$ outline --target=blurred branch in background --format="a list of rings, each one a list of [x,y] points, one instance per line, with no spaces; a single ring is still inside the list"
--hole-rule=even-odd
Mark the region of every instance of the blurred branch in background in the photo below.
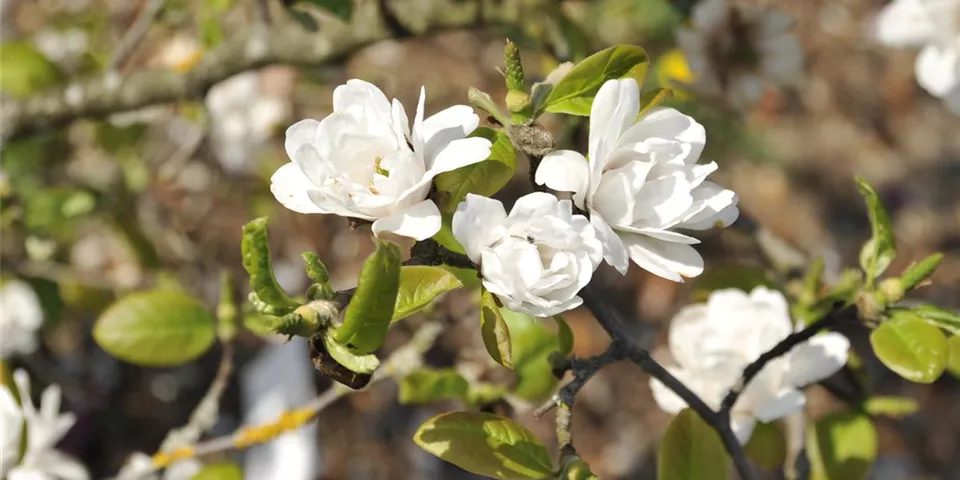
[[[150,26],[159,15],[168,1],[166,0],[149,0],[142,10],[140,14],[125,34],[107,68],[108,72],[113,72],[122,67],[126,60],[143,38],[147,32]]]
[[[405,31],[421,34],[442,29],[513,23],[518,20],[521,5],[538,3],[539,0],[513,0],[466,2],[447,0],[424,0],[415,3],[402,1],[404,8],[395,5],[389,13],[380,7],[382,2],[364,2],[358,9],[349,25],[332,20],[323,23],[317,33],[311,33],[293,25],[255,25],[250,30],[239,33],[206,56],[192,69],[185,73],[151,70],[122,75],[112,71],[97,77],[73,82],[62,88],[22,99],[5,101],[0,118],[0,140],[5,141],[41,129],[57,127],[81,118],[97,118],[152,105],[200,98],[215,84],[239,73],[273,64],[316,66],[341,58],[369,44],[393,37],[396,30],[390,25],[399,21]],[[127,43],[136,44],[135,26],[129,33],[131,39],[123,43],[115,57],[124,57]],[[150,18],[147,12],[139,18]]]

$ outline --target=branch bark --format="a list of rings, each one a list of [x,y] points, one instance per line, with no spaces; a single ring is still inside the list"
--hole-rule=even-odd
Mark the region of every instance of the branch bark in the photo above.
[[[112,114],[165,103],[202,98],[213,85],[239,73],[274,64],[287,64],[297,66],[317,66],[339,59],[369,44],[390,38],[392,34],[378,2],[363,2],[358,8],[350,25],[333,20],[322,22],[319,32],[311,33],[292,25],[278,23],[268,28],[260,23],[232,38],[207,55],[190,71],[183,73],[166,70],[145,70],[123,75],[112,71],[96,77],[73,82],[61,88],[20,99],[5,101],[0,117],[0,139],[4,142],[39,130],[59,127],[81,118],[102,118]],[[393,7],[391,15],[391,22],[401,22],[407,30],[418,35],[444,29],[504,24],[517,22],[521,4],[531,4],[536,0],[479,0],[475,2],[460,2],[453,0],[423,0],[416,2],[400,2],[404,8]]]

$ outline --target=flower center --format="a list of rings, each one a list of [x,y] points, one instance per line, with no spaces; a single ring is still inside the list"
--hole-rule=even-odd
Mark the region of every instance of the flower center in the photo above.
[[[368,189],[372,194],[376,195],[380,195],[380,191],[376,187],[374,183],[375,175],[380,175],[384,177],[389,178],[389,171],[380,166],[384,156],[376,156],[374,163],[374,176],[371,176],[368,182]]]

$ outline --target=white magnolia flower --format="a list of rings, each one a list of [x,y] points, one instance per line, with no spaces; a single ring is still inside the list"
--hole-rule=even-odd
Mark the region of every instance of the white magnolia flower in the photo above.
[[[491,142],[482,138],[465,138],[479,125],[479,118],[469,106],[455,105],[424,120],[425,92],[422,88],[412,129],[402,105],[395,98],[392,103],[375,85],[355,79],[334,89],[333,113],[322,120],[302,120],[287,129],[285,147],[292,162],[282,167],[273,175],[271,189],[278,200],[289,209],[302,213],[332,214],[372,221],[375,235],[385,231],[420,240],[433,236],[441,227],[440,213],[434,201],[426,199],[435,175],[482,161],[490,155]]]
[[[484,287],[498,297],[504,305],[513,310],[541,317],[551,316],[579,306],[583,301],[577,294],[590,280],[602,257],[602,246],[588,220],[581,215],[573,215],[571,202],[543,192],[534,192],[518,199],[508,216],[500,201],[471,194],[457,207],[452,226],[454,236],[463,246],[468,257],[480,266]]]
[[[724,396],[739,378],[744,368],[793,332],[787,303],[781,293],[758,286],[750,294],[734,288],[712,292],[707,303],[687,306],[673,318],[669,334],[669,347],[677,366],[666,366],[669,371],[713,408],[718,408]],[[849,341],[839,333],[824,333],[796,346],[787,354],[769,362],[740,395],[731,412],[731,426],[743,444],[749,439],[756,421],[769,422],[802,409],[806,399],[801,387],[830,376],[846,363]],[[654,398],[661,408],[670,413],[677,413],[688,405],[656,379],[650,379]]]
[[[56,445],[73,425],[76,419],[69,413],[60,413],[61,392],[58,385],[49,385],[41,395],[40,407],[38,411],[30,395],[30,382],[26,372],[17,369],[13,376],[20,396],[20,403],[18,407],[9,389],[5,385],[0,394],[0,408],[3,420],[0,438],[3,442],[2,463],[0,476],[9,480],[86,480],[90,477],[84,466],[76,460],[58,451]],[[16,457],[21,442],[20,431],[26,424],[26,447],[23,455],[17,464]],[[8,448],[15,443],[16,447]]]
[[[0,359],[6,358],[14,354],[28,354],[34,352],[37,346],[36,337],[36,332],[43,322],[43,314],[39,299],[31,287],[25,282],[18,280],[11,280],[4,282],[0,288]]]
[[[960,115],[960,0],[894,0],[881,11],[876,20],[876,36],[882,42],[893,47],[923,47],[915,62],[915,73],[918,83],[933,96],[941,98],[952,112]]]
[[[747,5],[734,7],[726,0],[705,0],[697,4],[691,14],[691,27],[677,30],[677,40],[683,51],[695,79],[693,87],[704,95],[715,96],[725,95],[733,105],[739,108],[747,108],[760,99],[768,83],[780,86],[794,86],[803,74],[803,59],[802,46],[793,31],[793,22],[790,17],[776,10]]]
[[[195,458],[189,458],[177,461],[172,464],[164,470],[162,474],[156,472],[151,456],[141,452],[136,452],[128,458],[126,463],[117,474],[117,480],[191,480],[202,470],[203,464]]]
[[[590,221],[602,243],[605,260],[625,275],[631,259],[641,267],[659,276],[676,281],[699,275],[703,269],[703,260],[693,246],[700,241],[675,230],[680,229],[701,230],[730,224],[738,218],[737,195],[730,191],[704,179],[718,167],[715,162],[703,165],[696,164],[705,144],[705,129],[693,119],[671,108],[654,109],[639,119],[639,87],[633,78],[607,81],[597,94],[591,109],[588,160],[578,152],[566,150],[552,152],[544,157],[535,175],[536,182],[558,191],[574,192],[573,199],[578,207],[589,212]]]

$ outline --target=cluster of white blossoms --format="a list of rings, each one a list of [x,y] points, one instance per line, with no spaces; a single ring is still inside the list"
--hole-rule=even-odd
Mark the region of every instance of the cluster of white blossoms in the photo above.
[[[28,375],[23,370],[18,370],[12,375],[19,395],[19,403],[7,385],[0,387],[0,478],[11,480],[87,480],[89,475],[84,466],[76,460],[56,449],[57,444],[75,423],[75,417],[69,413],[60,414],[61,392],[58,385],[49,385],[42,394],[39,411],[33,403]],[[25,447],[21,456],[21,444]],[[25,443],[22,438],[25,432],[26,436]]]
[[[700,242],[679,230],[700,230],[731,224],[738,216],[737,195],[705,179],[718,168],[716,163],[697,164],[705,143],[705,129],[693,119],[671,108],[654,108],[640,116],[640,91],[635,79],[608,80],[599,91],[591,109],[588,157],[573,151],[554,151],[545,156],[535,174],[536,182],[559,192],[572,192],[572,202],[541,191],[519,198],[509,216],[500,201],[469,194],[453,215],[453,234],[471,260],[480,266],[484,286],[510,308],[537,316],[549,316],[574,308],[583,301],[576,294],[586,285],[603,259],[625,275],[631,261],[648,271],[674,281],[701,274],[704,262],[692,245]],[[370,221],[374,234],[389,232],[419,240],[430,238],[441,229],[441,213],[429,195],[435,175],[486,160],[492,147],[487,139],[469,136],[480,120],[469,106],[455,105],[425,119],[423,90],[412,127],[400,102],[389,100],[377,87],[360,80],[351,80],[334,90],[333,113],[320,121],[302,120],[287,129],[285,147],[291,161],[272,176],[271,191],[284,206],[296,212],[330,214]],[[574,205],[590,217],[573,214]]]
[[[29,284],[20,280],[11,279],[3,283],[0,287],[0,360],[16,354],[31,354],[37,347],[36,333],[43,321],[43,313],[39,299]]]
[[[915,63],[915,75],[918,83],[933,96],[942,99],[951,112],[960,115],[960,0],[894,0],[881,11],[876,20],[875,33],[877,39],[887,45],[897,47],[922,47]]]
[[[727,0],[702,0],[693,10],[689,27],[677,29],[677,41],[682,49],[694,78],[693,88],[703,95],[726,98],[737,108],[748,108],[760,99],[768,85],[783,86],[795,86],[803,74],[803,58],[802,45],[793,31],[793,20],[787,15],[774,9],[748,5],[733,5]]]
[[[711,408],[717,409],[730,388],[734,386],[747,366],[795,331],[786,300],[780,292],[757,286],[750,294],[736,289],[714,290],[706,304],[687,305],[673,318],[669,334],[669,349],[677,365],[667,366],[667,370],[694,392]],[[849,341],[840,333],[822,333],[795,347],[787,354],[771,361],[752,379],[731,409],[731,425],[739,440],[744,443],[749,439],[757,421],[769,422],[801,410],[806,402],[802,387],[826,378],[840,369],[847,361]],[[677,413],[687,407],[686,403],[658,380],[652,378],[650,382],[655,401],[668,413]]]

